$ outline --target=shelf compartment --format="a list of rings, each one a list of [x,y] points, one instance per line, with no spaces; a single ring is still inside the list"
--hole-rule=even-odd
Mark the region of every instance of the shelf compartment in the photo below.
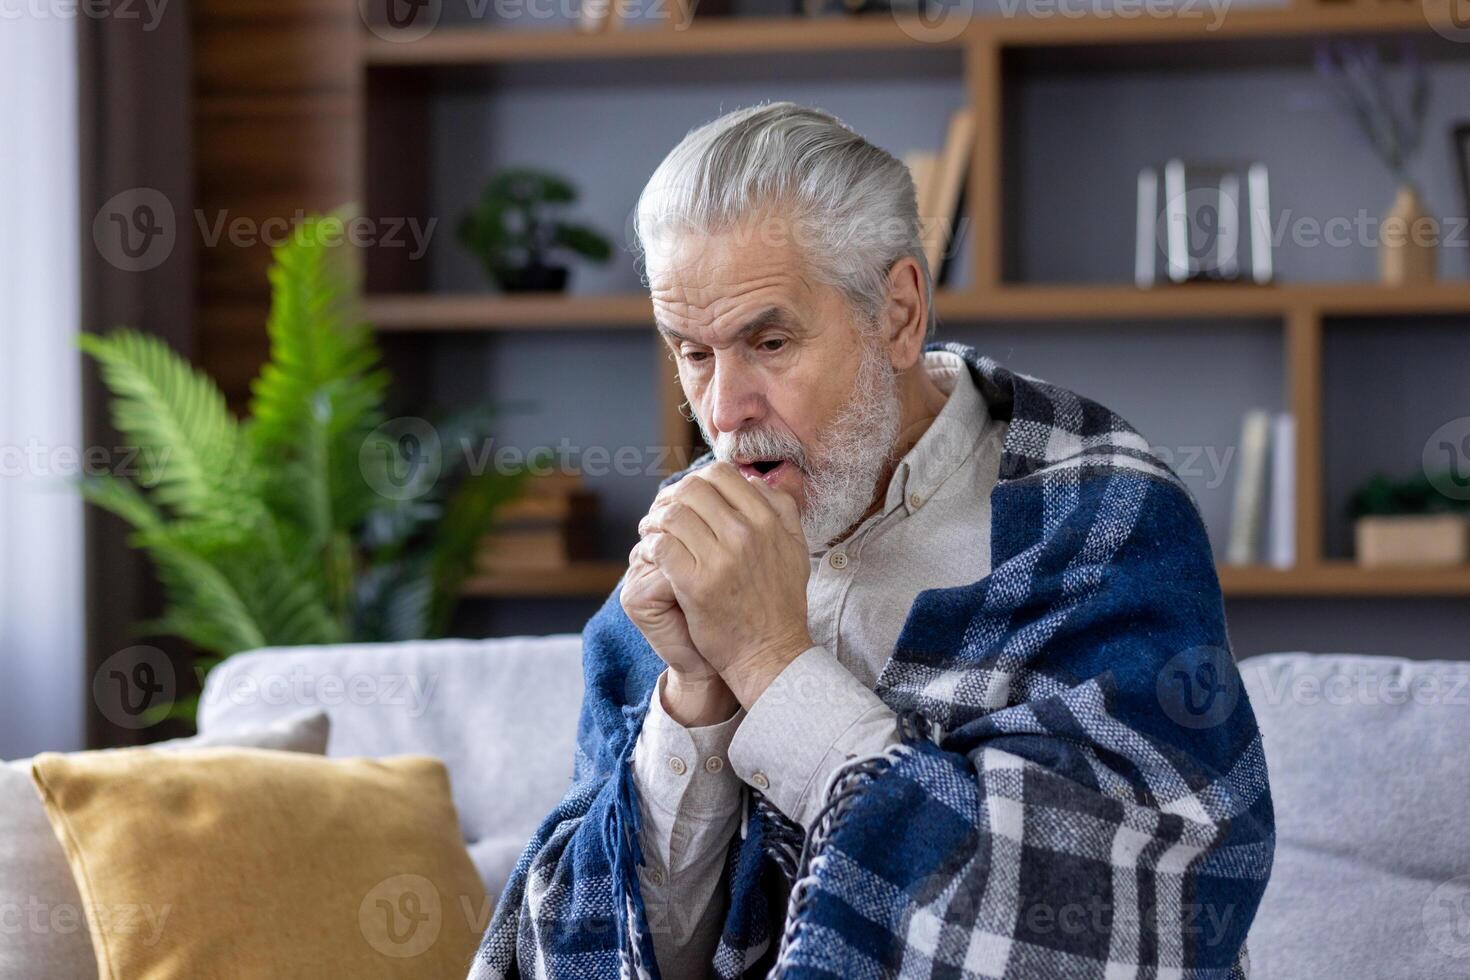
[[[1309,567],[1278,569],[1262,566],[1221,566],[1217,573],[1226,598],[1318,597],[1470,596],[1470,568],[1443,569],[1439,568],[1364,569],[1352,563],[1338,562]],[[618,562],[583,562],[561,570],[477,576],[467,581],[462,594],[474,598],[596,597],[610,594],[626,568]]]
[[[1218,571],[1223,592],[1230,598],[1306,597],[1470,596],[1470,568],[1437,568],[1367,569],[1350,562],[1329,562],[1319,565],[1280,570],[1268,567],[1221,566]]]
[[[570,597],[605,595],[611,592],[626,569],[626,564],[615,562],[577,562],[563,569],[498,573],[476,575],[465,582],[462,592],[466,597],[497,598]]]

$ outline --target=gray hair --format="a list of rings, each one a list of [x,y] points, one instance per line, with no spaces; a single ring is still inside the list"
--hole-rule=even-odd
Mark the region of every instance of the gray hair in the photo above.
[[[799,246],[813,276],[840,291],[869,323],[876,323],[888,299],[888,270],[902,257],[912,257],[920,266],[928,307],[927,334],[934,333],[933,282],[923,249],[914,182],[907,166],[826,112],[788,102],[774,102],[732,111],[689,132],[656,169],[640,195],[634,219],[637,244],[645,269],[660,240],[665,248],[680,231],[712,234],[729,230],[744,219],[762,213]]]

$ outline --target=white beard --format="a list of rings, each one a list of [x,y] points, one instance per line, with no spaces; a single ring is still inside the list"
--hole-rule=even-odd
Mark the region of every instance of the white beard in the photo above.
[[[791,434],[770,429],[741,429],[712,439],[702,420],[698,420],[702,433],[718,460],[729,462],[736,458],[778,458],[787,460],[806,476],[806,500],[799,502],[802,527],[811,550],[823,549],[852,529],[868,511],[896,445],[901,418],[897,379],[876,343],[865,342],[863,358],[853,385],[853,397],[820,436],[820,445],[811,453]]]

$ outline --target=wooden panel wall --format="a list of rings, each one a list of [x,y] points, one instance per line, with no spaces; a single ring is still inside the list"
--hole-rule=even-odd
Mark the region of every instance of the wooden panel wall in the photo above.
[[[223,386],[236,408],[243,404],[250,382],[266,353],[268,233],[278,234],[302,213],[325,211],[360,200],[362,183],[358,165],[360,88],[357,50],[361,27],[355,0],[196,0],[192,8],[196,206],[191,228],[198,245],[198,358],[203,368]]]

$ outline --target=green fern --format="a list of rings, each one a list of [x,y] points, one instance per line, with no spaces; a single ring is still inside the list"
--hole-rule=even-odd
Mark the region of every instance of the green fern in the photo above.
[[[476,542],[499,503],[511,497],[518,479],[490,474],[463,479],[452,460],[439,480],[402,500],[378,493],[382,470],[404,464],[398,444],[381,433],[389,381],[370,329],[357,314],[354,260],[342,250],[342,215],[309,219],[275,253],[271,270],[270,359],[251,386],[250,419],[238,423],[216,385],[153,336],[127,330],[81,338],[81,348],[98,362],[103,380],[113,394],[113,424],[139,451],[142,467],[133,481],[113,476],[89,478],[80,485],[85,500],[124,519],[134,529],[129,542],[149,554],[165,592],[166,611],[139,630],[181,637],[210,655],[199,662],[211,665],[234,653],[264,646],[423,638],[446,630]],[[440,431],[450,446],[486,431],[489,413],[479,410],[445,422]],[[175,704],[169,717],[192,716],[196,701]]]

